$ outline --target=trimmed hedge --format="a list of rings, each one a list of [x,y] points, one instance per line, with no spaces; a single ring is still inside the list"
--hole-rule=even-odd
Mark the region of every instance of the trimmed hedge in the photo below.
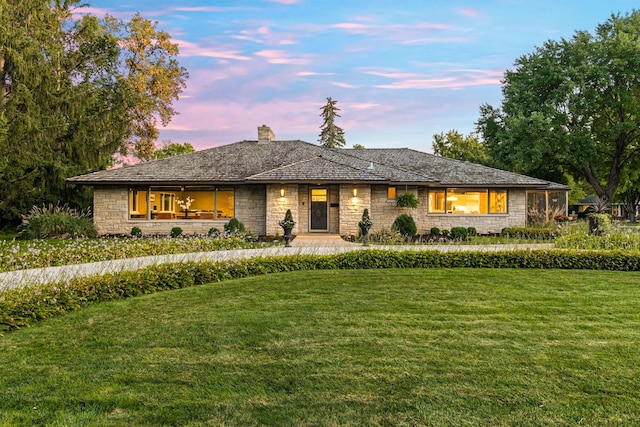
[[[558,229],[550,228],[521,227],[506,227],[501,232],[501,236],[506,237],[517,238],[531,240],[554,240],[560,236],[560,232]]]
[[[69,312],[94,303],[120,299],[226,280],[273,273],[303,270],[398,268],[512,268],[640,271],[640,252],[604,251],[538,250],[534,251],[526,250],[491,252],[460,251],[456,252],[365,250],[333,255],[301,255],[258,258],[237,261],[160,264],[132,272],[123,272],[75,279],[65,284],[51,284],[8,290],[0,293],[0,333],[31,325],[39,321]]]

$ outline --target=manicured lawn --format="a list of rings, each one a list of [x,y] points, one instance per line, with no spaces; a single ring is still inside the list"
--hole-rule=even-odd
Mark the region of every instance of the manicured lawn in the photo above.
[[[640,273],[534,270],[398,270],[379,270],[295,272],[223,282],[94,306],[0,337],[0,425],[95,426],[221,425],[228,426],[277,425],[640,425]]]

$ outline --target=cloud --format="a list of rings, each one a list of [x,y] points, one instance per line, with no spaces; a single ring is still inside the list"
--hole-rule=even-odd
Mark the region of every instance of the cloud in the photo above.
[[[300,65],[305,65],[311,62],[310,58],[298,57],[290,57],[288,52],[280,50],[262,50],[255,53],[255,55],[266,59],[268,63],[275,64]]]
[[[181,56],[186,57],[207,57],[221,59],[246,61],[251,59],[250,57],[240,54],[239,51],[225,48],[217,48],[203,47],[197,44],[183,40],[174,40],[174,42],[178,44]]]
[[[352,89],[360,87],[360,86],[347,83],[343,82],[331,82],[332,85],[342,88]]]
[[[409,78],[396,78],[394,83],[375,85],[373,86],[380,89],[390,89],[394,90],[407,89],[427,90],[430,89],[460,89],[464,87],[474,86],[495,85],[500,85],[503,77],[503,71],[483,70],[451,70],[447,76],[441,77],[429,78],[426,76],[419,78],[412,76]]]
[[[325,73],[306,71],[302,71],[304,72],[300,72],[296,73],[296,75],[301,77],[312,76],[331,76],[336,74],[334,73]]]
[[[291,5],[299,3],[300,0],[267,0],[273,3],[275,3],[287,5]]]
[[[470,17],[476,18],[481,17],[481,13],[478,10],[470,8],[465,8],[461,7],[457,9],[459,13],[465,16]]]

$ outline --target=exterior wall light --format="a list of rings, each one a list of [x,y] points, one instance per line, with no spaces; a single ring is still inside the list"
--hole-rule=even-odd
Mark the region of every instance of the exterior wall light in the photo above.
[[[280,197],[284,198],[285,196],[285,189],[286,188],[282,187],[280,189]]]
[[[355,186],[353,189],[353,197],[357,197],[358,190]]]

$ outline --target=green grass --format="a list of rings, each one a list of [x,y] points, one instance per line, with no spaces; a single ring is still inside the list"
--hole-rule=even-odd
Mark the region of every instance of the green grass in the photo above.
[[[0,337],[0,425],[84,426],[335,425],[640,425],[640,274],[594,271],[445,269],[379,270],[295,272],[223,282],[94,306]]]

